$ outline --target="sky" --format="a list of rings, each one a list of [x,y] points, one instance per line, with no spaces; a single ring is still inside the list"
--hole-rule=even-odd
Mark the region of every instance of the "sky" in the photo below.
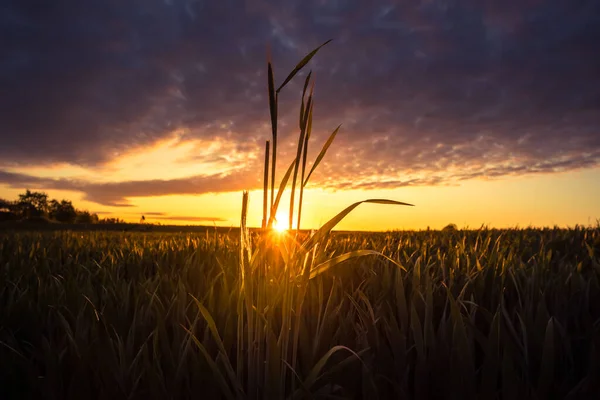
[[[281,93],[277,182],[295,155],[303,80],[310,70],[315,80],[313,131],[308,149],[311,163],[333,129],[342,124],[336,139],[306,188],[302,228],[315,228],[355,201],[381,197],[411,203],[416,207],[364,204],[337,227],[341,229],[380,230],[440,228],[452,222],[461,227],[567,226],[595,224],[600,217],[600,15],[598,0],[416,0],[407,1],[309,0],[79,0],[41,1],[5,0],[0,3],[0,197],[12,199],[27,189],[45,191],[50,197],[71,199],[76,207],[136,222],[144,214],[148,223],[239,226],[243,190],[250,190],[249,225],[261,225],[264,145],[271,137],[267,87],[267,52],[271,53],[277,86],[297,63],[317,45],[332,39]],[[284,194],[281,212],[288,212],[289,198]]]

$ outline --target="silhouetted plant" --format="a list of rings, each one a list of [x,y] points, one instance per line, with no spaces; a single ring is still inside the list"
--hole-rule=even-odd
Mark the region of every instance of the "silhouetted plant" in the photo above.
[[[371,203],[412,206],[411,204],[385,199],[369,199],[350,205],[309,236],[300,234],[302,206],[305,188],[311,176],[324,157],[340,129],[341,125],[333,130],[307,173],[308,145],[312,130],[314,102],[314,83],[311,84],[312,70],[305,78],[300,105],[299,122],[299,133],[296,156],[283,175],[275,193],[275,186],[278,138],[278,98],[280,92],[329,40],[304,57],[277,88],[270,58],[267,63],[267,83],[272,132],[271,142],[266,142],[265,151],[262,229],[256,243],[252,243],[247,225],[248,192],[243,192],[241,222],[238,314],[237,355],[235,363],[227,357],[221,337],[208,310],[196,299],[197,305],[220,349],[218,359],[212,357],[202,343],[194,337],[194,341],[205,356],[228,397],[281,398],[288,394],[295,398],[308,394],[330,358],[340,351],[350,352],[347,362],[360,356],[346,346],[335,346],[324,353],[305,377],[299,377],[297,367],[302,311],[309,280],[343,262],[366,255],[376,255],[403,269],[400,264],[379,252],[372,250],[353,250],[332,258],[327,256],[325,249],[331,230],[356,207],[363,203]],[[289,232],[282,234],[273,231],[273,226],[282,195],[291,177],[291,194],[289,212]],[[296,188],[299,192],[296,230],[293,229],[295,196]],[[273,282],[278,287],[274,293]],[[268,194],[270,181],[270,199]]]

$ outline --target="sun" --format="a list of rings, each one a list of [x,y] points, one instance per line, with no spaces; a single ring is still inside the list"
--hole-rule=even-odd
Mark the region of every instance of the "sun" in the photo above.
[[[278,213],[275,218],[275,220],[273,224],[273,228],[276,232],[281,233],[287,231],[288,227],[288,221],[286,220],[286,216],[287,215]]]

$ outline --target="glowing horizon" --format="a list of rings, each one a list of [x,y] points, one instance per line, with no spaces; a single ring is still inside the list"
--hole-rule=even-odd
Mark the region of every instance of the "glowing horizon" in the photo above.
[[[386,198],[412,203],[416,207],[362,204],[335,228],[339,230],[383,231],[398,230],[440,229],[450,223],[463,227],[477,228],[483,225],[493,228],[573,226],[578,225],[595,225],[600,215],[600,206],[593,199],[600,198],[600,189],[596,183],[600,169],[586,170],[485,181],[477,180],[465,181],[456,186],[409,187],[396,189],[338,191],[309,188],[305,190],[301,229],[315,229],[352,203],[370,198]],[[147,223],[160,223],[164,225],[201,225],[229,227],[239,227],[242,191],[195,195],[178,195],[138,197],[130,198],[131,207],[105,207],[85,200],[80,192],[29,187],[33,190],[45,191],[53,198],[72,200],[76,207],[99,213],[100,217],[118,217],[128,222],[137,223],[144,214]],[[251,190],[248,223],[249,227],[260,227],[262,219],[262,190]],[[287,229],[290,187],[288,186],[281,200],[278,216],[283,229]],[[23,190],[0,185],[0,198],[14,199]],[[293,227],[297,227],[295,215]]]

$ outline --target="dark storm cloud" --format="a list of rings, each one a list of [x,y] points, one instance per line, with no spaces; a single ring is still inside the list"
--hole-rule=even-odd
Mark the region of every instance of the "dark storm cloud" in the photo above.
[[[252,41],[261,49],[256,61],[264,59],[265,29],[262,19],[252,18],[234,7],[230,10],[212,2],[89,0],[66,0],[40,3],[13,1],[4,6],[0,23],[3,60],[0,66],[2,142],[0,153],[4,161],[13,163],[70,162],[88,165],[98,163],[132,147],[149,144],[180,128],[193,128],[193,135],[207,137],[224,135],[220,127],[222,120],[251,130],[260,120],[252,101],[254,77],[259,64],[252,60],[247,66],[241,49],[257,54]]]
[[[95,166],[134,147],[148,145],[178,130],[184,130],[187,138],[227,137],[245,151],[269,138],[265,91],[265,50],[271,44],[278,82],[303,55],[328,38],[335,39],[310,63],[316,78],[315,141],[322,144],[328,130],[343,122],[343,128],[314,181],[329,187],[371,188],[443,183],[447,180],[559,171],[597,166],[600,158],[600,2],[595,0],[415,1],[335,1],[71,0],[42,2],[4,1],[0,14],[0,88],[0,163],[9,166],[64,162]],[[252,174],[240,173],[227,177],[195,177],[169,181],[127,182],[99,185],[56,179],[37,182],[84,191],[89,199],[104,204],[124,204],[128,196],[234,190],[261,186]],[[297,127],[298,81],[282,97],[283,137]],[[282,160],[294,150],[283,146]],[[3,183],[17,179],[0,174]],[[19,184],[36,178],[21,176]]]

